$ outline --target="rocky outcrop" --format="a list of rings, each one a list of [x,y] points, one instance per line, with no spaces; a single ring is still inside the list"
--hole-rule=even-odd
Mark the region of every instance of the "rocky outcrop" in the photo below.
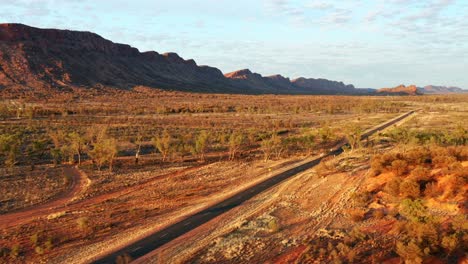
[[[263,91],[267,91],[277,93],[302,94],[353,94],[360,92],[352,85],[346,85],[342,82],[331,81],[326,79],[298,78],[291,81],[290,79],[278,74],[265,77],[257,73],[252,73],[249,69],[244,69],[225,74],[226,77],[236,81],[244,86],[255,87]]]
[[[232,86],[218,69],[206,66],[198,66],[194,60],[184,60],[175,53],[140,52],[135,48],[128,45],[114,43],[93,33],[51,29],[40,29],[18,24],[1,24],[0,29],[0,83],[6,85],[14,83],[31,86],[46,85],[53,87],[59,87],[68,85],[89,86],[100,84],[126,89],[138,85],[143,85],[157,88],[196,91],[240,92],[240,88]]]
[[[423,94],[419,92],[417,87],[414,85],[407,86],[403,85],[399,85],[399,86],[392,88],[382,88],[377,90],[376,93],[380,95],[420,95]]]
[[[305,91],[314,91],[318,94],[352,94],[357,92],[353,85],[346,85],[342,82],[332,81],[324,79],[320,79],[306,78],[301,77],[293,80],[292,82],[295,86],[300,88]]]
[[[138,85],[156,88],[188,91],[205,92],[258,94],[263,93],[294,94],[348,94],[353,93],[354,86],[323,79],[310,79],[300,78],[292,81],[280,75],[264,76],[246,69],[224,75],[219,69],[207,66],[199,66],[193,59],[185,60],[175,53],[168,53],[160,54],[154,51],[141,52],[137,49],[128,45],[115,43],[91,32],[85,32],[51,29],[41,29],[19,24],[0,24],[0,88],[10,86],[21,87],[29,89],[40,87],[54,89],[67,89],[67,87],[96,87],[101,85],[123,89],[129,89]]]

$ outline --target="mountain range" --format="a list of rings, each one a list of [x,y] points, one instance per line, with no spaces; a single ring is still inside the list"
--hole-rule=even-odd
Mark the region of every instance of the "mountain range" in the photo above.
[[[196,92],[259,94],[370,94],[374,93],[372,89],[357,89],[353,85],[325,79],[317,79],[300,77],[292,80],[281,75],[263,76],[245,69],[225,74],[215,67],[197,65],[195,61],[191,59],[185,60],[175,53],[166,53],[160,54],[154,51],[142,52],[135,48],[125,44],[114,43],[94,33],[88,32],[52,29],[42,29],[20,24],[0,24],[0,89],[12,87],[16,89],[49,89],[62,90],[68,87],[95,87],[101,85],[123,89],[129,89],[141,85],[155,88]],[[435,86],[430,86],[434,88],[423,88],[431,93],[444,90]],[[451,87],[447,90],[458,92]]]
[[[423,93],[424,94],[442,94],[461,93],[467,93],[468,91],[458,87],[437,86],[434,85],[429,85],[427,86],[418,88],[419,92]]]

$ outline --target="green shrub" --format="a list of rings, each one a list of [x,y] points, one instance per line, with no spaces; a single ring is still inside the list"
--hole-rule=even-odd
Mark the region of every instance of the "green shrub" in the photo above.
[[[53,241],[52,237],[49,237],[45,243],[44,244],[45,249],[48,251],[50,251],[53,247]]]
[[[16,244],[12,246],[10,252],[10,257],[13,258],[17,258],[20,254],[20,245],[18,244]]]
[[[417,200],[405,199],[400,204],[399,209],[399,213],[404,217],[409,220],[416,222],[426,222],[428,219],[427,208],[423,205],[421,200]]]
[[[37,246],[39,238],[39,233],[36,233],[30,236],[30,240],[33,246]]]
[[[35,249],[36,254],[40,255],[44,254],[44,249],[42,247],[38,246],[36,246]]]
[[[276,232],[279,230],[279,225],[276,219],[272,218],[274,219],[271,219],[268,223],[268,227],[270,231],[271,232],[275,233]]]

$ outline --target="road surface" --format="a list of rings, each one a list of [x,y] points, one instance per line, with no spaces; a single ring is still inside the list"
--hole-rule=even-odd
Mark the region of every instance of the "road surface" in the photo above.
[[[97,264],[106,263],[116,263],[117,258],[125,255],[132,259],[136,259],[145,255],[165,244],[220,215],[248,200],[258,194],[297,174],[313,167],[320,163],[321,160],[327,157],[341,154],[343,151],[342,147],[347,144],[344,142],[333,149],[327,154],[273,176],[259,183],[224,200],[219,203],[190,216],[185,219],[180,221],[146,237],[136,242],[100,258],[92,262]],[[382,124],[377,127],[367,131],[362,135],[361,139],[365,139],[376,132],[384,129],[404,119],[415,112],[411,111]]]

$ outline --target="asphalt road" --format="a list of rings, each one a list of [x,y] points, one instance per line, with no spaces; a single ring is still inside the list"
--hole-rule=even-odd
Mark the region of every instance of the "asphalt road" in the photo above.
[[[343,143],[325,155],[280,173],[269,178],[213,206],[188,217],[187,218],[136,242],[97,260],[92,263],[115,263],[119,256],[127,255],[132,259],[136,259],[145,255],[161,246],[199,226],[237,206],[258,194],[297,174],[315,166],[323,159],[329,156],[342,154],[343,150],[342,147],[347,143]],[[368,131],[362,135],[361,139],[364,139],[378,131],[382,130],[400,121],[414,113],[414,111],[411,111],[395,119],[389,121],[381,125],[374,129]]]

